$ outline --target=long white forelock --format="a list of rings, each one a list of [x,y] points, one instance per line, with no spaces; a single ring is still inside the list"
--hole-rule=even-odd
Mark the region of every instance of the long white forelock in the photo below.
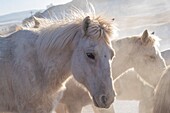
[[[110,30],[112,30],[112,28],[114,28],[113,30],[117,29],[112,23],[113,23],[111,19],[109,21],[99,17],[97,18],[95,14],[95,10],[93,6],[93,5],[88,3],[88,12],[84,12],[84,11],[79,9],[75,7],[73,7],[71,8],[69,14],[68,12],[64,12],[62,19],[58,19],[56,14],[53,18],[50,19],[44,18],[43,22],[44,21],[38,30],[38,32],[42,32],[41,36],[39,36],[44,38],[43,40],[45,41],[45,40],[47,41],[48,40],[48,43],[46,42],[47,46],[45,47],[53,47],[57,45],[57,47],[62,48],[64,47],[74,39],[72,38],[73,39],[68,38],[71,37],[68,35],[72,35],[75,33],[69,33],[64,34],[63,38],[58,39],[56,38],[52,38],[51,40],[46,39],[45,38],[45,37],[49,37],[50,34],[50,37],[55,37],[60,35],[61,33],[55,30],[59,29],[58,26],[63,26],[71,25],[69,32],[73,31],[80,28],[82,26],[80,22],[83,20],[84,20],[85,17],[90,16],[91,20],[95,22],[97,19],[97,21],[107,25],[108,26],[112,27]],[[116,34],[114,30],[114,34],[108,30],[110,32],[106,32],[110,35],[114,35]],[[68,26],[67,28],[62,29],[64,30],[68,30]],[[111,38],[109,35],[109,40],[111,40]],[[79,25],[79,28],[76,28],[78,27]],[[73,25],[70,24],[75,24]],[[44,46],[43,48],[45,49]],[[75,27],[76,25],[77,27]],[[107,27],[106,28],[107,30]],[[107,42],[107,39],[106,40]],[[55,44],[56,43],[58,44]]]
[[[72,14],[67,14],[70,16],[66,16],[62,18],[64,19],[60,20],[61,19],[54,21],[53,20],[49,23],[53,22],[51,23],[55,23],[56,24],[52,24],[50,28],[49,26],[48,29],[44,27],[41,28],[43,29],[40,29],[43,34],[41,36],[45,38],[47,34],[48,36],[51,35],[51,37],[56,37],[54,36],[60,35],[56,32],[53,32],[56,30],[54,29],[61,25],[65,25],[63,26],[68,25],[73,23],[77,24],[81,24],[79,22],[83,20],[87,15],[89,16],[89,14],[86,13],[81,10],[74,8],[74,11],[72,8],[71,13]],[[68,35],[74,35],[72,34],[65,34],[65,36],[62,36],[66,38],[58,39],[54,38],[47,43],[48,46],[50,47],[56,45],[60,48],[62,48],[66,46],[72,39],[69,39],[70,36]],[[70,27],[72,28],[68,31],[70,32],[76,30],[74,29],[78,29],[80,28],[75,28],[75,25],[71,25]],[[58,44],[53,44],[56,43],[56,40],[60,40]],[[65,28],[62,30],[66,29],[65,30],[69,28]]]

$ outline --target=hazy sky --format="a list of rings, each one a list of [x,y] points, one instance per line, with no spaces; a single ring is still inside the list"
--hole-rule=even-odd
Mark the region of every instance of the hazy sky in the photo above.
[[[8,14],[14,12],[23,11],[33,9],[45,9],[47,5],[49,5],[51,3],[55,5],[60,4],[62,4],[73,0],[0,0],[0,15]]]

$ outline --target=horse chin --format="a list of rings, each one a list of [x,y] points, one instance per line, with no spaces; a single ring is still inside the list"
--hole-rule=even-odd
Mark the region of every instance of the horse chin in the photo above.
[[[94,97],[93,95],[93,102],[96,107],[99,107],[98,103],[97,103],[95,98]]]

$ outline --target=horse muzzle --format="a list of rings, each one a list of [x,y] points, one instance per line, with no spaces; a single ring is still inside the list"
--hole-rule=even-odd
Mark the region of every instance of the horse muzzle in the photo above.
[[[96,97],[94,95],[93,97],[93,101],[95,106],[101,108],[109,108],[110,106],[114,101],[115,96],[111,97],[109,97],[105,95],[101,95]]]

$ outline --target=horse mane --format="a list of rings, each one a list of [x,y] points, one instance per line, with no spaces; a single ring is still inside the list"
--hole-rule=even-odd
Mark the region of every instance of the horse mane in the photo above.
[[[169,113],[170,111],[169,104],[170,106],[169,94],[170,96],[170,67],[169,65],[165,71],[164,71],[158,84],[155,89],[155,95],[154,99],[155,97],[154,104],[154,108],[153,113]]]
[[[51,37],[51,39],[45,43],[48,45],[47,47],[57,46],[57,48],[63,48],[67,45],[72,42],[77,35],[79,35],[79,37],[89,37],[99,39],[103,38],[106,43],[110,43],[110,39],[111,41],[114,34],[115,35],[117,31],[117,29],[115,25],[113,24],[113,20],[110,19],[110,20],[105,19],[100,16],[97,16],[93,13],[95,12],[85,13],[77,8],[76,10],[72,11],[72,14],[69,14],[72,16],[66,16],[61,20],[50,20],[44,19],[45,23],[44,22],[42,26],[40,22],[40,27],[37,32],[39,32],[40,36],[38,36],[46,40],[47,40],[48,37]]]

